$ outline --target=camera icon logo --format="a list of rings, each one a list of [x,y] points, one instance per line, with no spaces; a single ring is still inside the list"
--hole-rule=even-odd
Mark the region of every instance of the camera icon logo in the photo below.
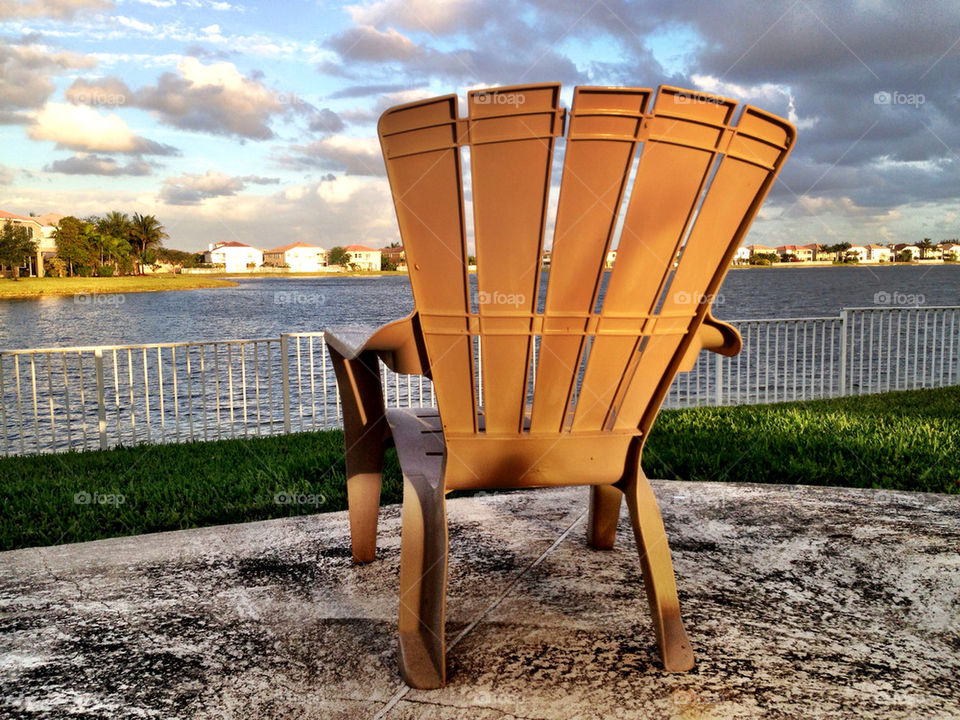
[[[884,91],[879,91],[874,94],[873,100],[876,105],[890,105],[892,101],[892,96],[890,92]]]

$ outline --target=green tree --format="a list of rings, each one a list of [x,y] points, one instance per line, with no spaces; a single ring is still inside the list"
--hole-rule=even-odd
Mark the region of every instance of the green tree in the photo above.
[[[36,244],[25,226],[12,224],[8,219],[0,233],[0,265],[11,266],[14,280],[19,279],[19,267],[36,252]]]
[[[142,265],[155,262],[157,248],[161,245],[163,240],[169,237],[161,223],[152,215],[144,215],[134,212],[128,237],[133,249],[133,253],[138,263],[137,272],[142,274]]]
[[[72,216],[62,218],[54,234],[54,238],[57,246],[57,254],[67,265],[69,275],[73,276],[82,268],[94,267],[99,253],[93,238],[95,227],[91,224]]]
[[[351,259],[349,253],[342,247],[337,246],[331,249],[328,254],[328,264],[345,266],[349,264]]]
[[[927,252],[935,247],[935,245],[930,238],[925,238],[921,241],[916,244],[920,252],[920,259],[925,259],[927,255]]]
[[[99,252],[99,266],[102,267],[107,264],[112,264],[115,270],[119,270],[123,266],[128,265],[126,261],[132,251],[132,247],[129,241],[131,222],[126,214],[118,211],[113,211],[102,217],[89,218],[95,226],[97,234],[95,239]]]

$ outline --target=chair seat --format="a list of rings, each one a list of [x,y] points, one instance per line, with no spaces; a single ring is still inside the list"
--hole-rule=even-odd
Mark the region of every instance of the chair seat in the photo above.
[[[509,435],[489,435],[484,432],[483,413],[478,414],[479,434],[444,436],[439,413],[435,408],[418,409],[390,409],[385,412],[402,467],[416,474],[442,480],[447,491],[462,489],[495,489],[612,484],[624,476],[628,446],[637,436],[636,432],[569,433],[558,436],[554,433],[534,434],[528,432]]]

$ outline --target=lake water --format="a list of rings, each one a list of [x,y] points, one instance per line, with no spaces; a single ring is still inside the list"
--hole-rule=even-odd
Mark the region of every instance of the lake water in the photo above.
[[[377,325],[407,315],[414,307],[407,277],[241,278],[239,287],[185,291],[13,300],[0,300],[0,345],[2,349],[274,337],[286,332],[318,331],[331,324],[358,323]],[[714,304],[714,315],[724,319],[836,316],[843,307],[875,306],[875,300],[899,304],[960,305],[960,265],[880,266],[731,270]]]

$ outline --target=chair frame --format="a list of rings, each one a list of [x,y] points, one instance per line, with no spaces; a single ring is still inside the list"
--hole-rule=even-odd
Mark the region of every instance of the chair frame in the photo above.
[[[587,543],[597,549],[613,548],[622,499],[626,498],[660,654],[666,671],[682,672],[694,667],[693,651],[682,622],[668,541],[654,493],[640,465],[644,443],[675,374],[691,369],[703,348],[732,357],[743,345],[735,328],[712,317],[709,304],[794,143],[795,130],[788,121],[747,105],[734,125],[735,100],[671,87],[646,88],[576,88],[572,107],[554,241],[555,257],[543,310],[537,308],[550,171],[556,138],[564,136],[567,117],[559,102],[559,84],[507,87],[471,92],[469,118],[459,118],[456,95],[389,108],[380,119],[379,131],[418,308],[410,316],[379,328],[328,328],[326,336],[342,400],[353,561],[374,561],[383,455],[391,441],[396,445],[404,478],[399,622],[401,674],[411,687],[434,688],[446,683],[444,628],[448,538],[444,495],[454,489],[590,485]],[[490,288],[490,278],[531,301],[511,310],[470,307],[460,148],[471,150],[480,289]],[[378,363],[398,373],[423,375],[435,381],[439,409],[386,410]],[[620,246],[626,268],[612,275],[602,309],[595,311],[606,257],[622,206],[627,214]],[[490,260],[496,250],[510,252],[512,242],[537,255],[532,270],[498,269]],[[474,382],[473,337],[479,337],[490,376],[480,401]],[[529,365],[535,336],[562,362],[544,358],[531,399]],[[704,292],[691,309],[667,294],[675,282],[683,292]],[[658,232],[661,216],[674,224],[649,242],[639,239],[646,227]],[[523,97],[530,107],[503,110],[498,97]],[[629,205],[623,205],[633,158],[640,157]],[[638,286],[629,269],[650,267],[650,279]],[[662,211],[643,202],[661,192]],[[501,186],[515,176],[518,198]],[[633,206],[642,178],[644,197]]]

